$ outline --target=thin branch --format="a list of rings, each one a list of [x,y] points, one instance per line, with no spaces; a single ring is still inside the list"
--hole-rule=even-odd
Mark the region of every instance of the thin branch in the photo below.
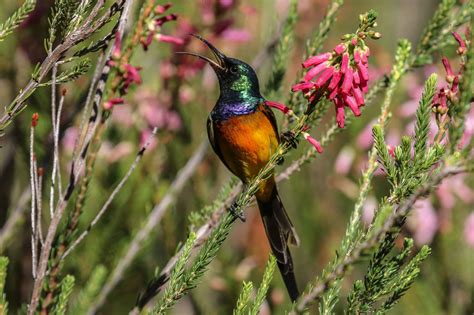
[[[52,69],[52,74],[51,97],[51,116],[53,135],[53,166],[51,179],[50,194],[50,217],[52,218],[54,214],[55,191],[56,179],[56,174],[57,168],[56,168],[58,157],[55,145],[56,145],[56,88],[57,64],[55,63]]]
[[[177,197],[189,179],[196,171],[197,167],[204,157],[208,148],[207,140],[204,140],[199,146],[192,156],[178,173],[166,195],[161,200],[153,209],[147,218],[145,226],[139,230],[128,247],[125,256],[122,257],[100,292],[96,301],[89,309],[88,314],[94,314],[102,306],[113,289],[122,278],[126,269],[128,268],[142,247],[144,242],[153,230],[160,222],[165,212],[175,201]]]
[[[36,158],[34,152],[34,132],[35,126],[32,125],[30,128],[30,178],[30,191],[32,192],[31,201],[31,239],[32,261],[32,273],[33,279],[37,279],[36,278],[37,258],[35,237],[36,233],[36,216],[35,212],[36,208],[36,202],[35,171],[35,160]]]
[[[433,177],[429,182],[422,187],[402,204],[397,207],[379,230],[371,237],[354,248],[331,272],[324,276],[314,288],[308,294],[302,295],[295,307],[295,311],[299,313],[305,311],[309,304],[320,298],[322,294],[332,287],[335,280],[345,275],[350,266],[358,262],[363,253],[374,248],[393,227],[399,219],[407,215],[417,200],[425,196],[434,190],[444,179],[458,174],[473,171],[469,167],[461,166],[456,167],[449,167],[440,172],[437,176]]]
[[[97,223],[106,211],[116,196],[130,177],[133,172],[137,166],[151,142],[156,135],[158,129],[155,127],[152,132],[152,133],[148,138],[145,144],[139,150],[136,157],[126,174],[115,188],[100,210],[96,215],[85,231],[75,240],[60,259],[60,260],[64,260],[68,256],[72,250],[74,250],[77,246],[88,234]]]
[[[0,118],[0,136],[3,135],[3,131],[22,110],[27,106],[24,102],[38,87],[43,78],[47,75],[56,63],[63,58],[67,51],[93,34],[108,22],[112,16],[116,14],[123,6],[126,0],[117,0],[101,17],[94,21],[99,11],[104,6],[105,0],[98,0],[95,6],[81,27],[69,34],[45,59],[38,68],[37,75],[29,81],[17,96],[12,103],[8,106],[3,114]]]
[[[88,149],[88,145],[94,134],[98,122],[96,113],[93,113],[94,117],[91,117],[88,127],[88,131],[86,134],[84,144],[77,159],[72,162],[70,177],[67,189],[64,196],[59,200],[50,223],[38,265],[38,273],[34,283],[28,314],[33,315],[38,305],[42,286],[48,264],[49,256],[56,233],[58,227],[69,199],[79,178],[78,174],[81,174],[84,164],[84,160]],[[106,23],[105,18],[109,18],[115,13],[114,10],[120,9],[123,4],[126,3],[125,7],[120,18],[119,24],[127,25],[128,13],[133,0],[124,1],[120,1],[119,7],[113,10],[109,9],[91,28],[88,24],[91,20],[96,15],[103,4],[105,0],[99,0],[89,16],[84,23],[84,26],[77,31],[72,33],[78,36],[76,43],[85,39],[87,34],[92,33]],[[97,104],[96,101],[100,102],[101,94],[96,93],[94,103]],[[0,118],[0,126],[2,126],[2,121]],[[50,66],[47,66],[48,70],[49,72]],[[107,67],[103,67],[105,72]],[[83,29],[88,27],[87,31]],[[122,32],[119,36],[123,36]],[[52,53],[56,51],[57,47]]]

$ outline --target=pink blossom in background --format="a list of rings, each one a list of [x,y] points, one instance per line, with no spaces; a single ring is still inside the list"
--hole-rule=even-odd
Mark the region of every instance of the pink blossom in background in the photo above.
[[[370,197],[367,197],[364,203],[362,211],[362,221],[366,224],[364,225],[369,225],[372,221],[376,210],[378,205],[377,200],[372,196],[368,196]]]
[[[341,150],[336,159],[334,169],[335,167],[335,172],[342,175],[347,175],[351,168],[352,164],[353,163],[355,154],[353,148],[349,146],[346,146]]]
[[[372,133],[372,129],[377,120],[375,119],[366,125],[366,126],[359,135],[358,135],[356,140],[357,142],[358,147],[364,150],[365,150],[369,149],[372,145],[373,141]]]
[[[464,230],[464,238],[467,243],[470,247],[474,248],[474,212],[471,212],[468,216],[465,221]]]
[[[226,9],[230,8],[234,4],[234,0],[219,0],[219,3],[222,8],[226,8]]]
[[[122,126],[123,127],[130,128],[133,124],[133,112],[131,107],[129,106],[118,106],[117,108],[116,106],[112,112],[112,121]]]
[[[79,135],[79,133],[78,128],[74,127],[70,127],[65,130],[65,131],[64,135],[61,141],[62,148],[66,151],[71,152],[73,151],[76,140]]]
[[[150,143],[147,149],[148,150],[152,150],[157,147],[158,142],[156,136],[150,138],[152,135],[152,130],[150,129],[145,129],[141,131],[140,136],[140,147],[143,147],[148,140],[150,140]]]
[[[242,29],[233,28],[229,28],[224,31],[223,31],[221,35],[223,39],[225,39],[229,41],[238,42],[245,42],[250,41],[252,37],[250,33],[250,32],[247,31]]]
[[[471,108],[466,118],[464,128],[464,132],[462,138],[460,142],[460,146],[463,147],[468,144],[474,134],[474,103],[471,103]]]
[[[431,243],[435,235],[439,228],[439,222],[437,214],[433,207],[432,202],[428,199],[424,199],[422,200],[418,200],[415,204],[412,211],[412,215],[408,217],[407,226],[411,230],[413,234],[413,238],[415,242],[418,246]]]
[[[182,124],[179,115],[174,111],[168,109],[160,100],[155,92],[143,89],[136,93],[135,98],[138,107],[138,111],[145,120],[149,126],[156,127],[159,129],[165,129],[173,131],[180,129]]]
[[[465,182],[467,175],[465,174],[460,174],[455,176],[450,177],[443,180],[436,191],[437,196],[443,209],[452,209],[456,202],[456,196],[460,199],[467,204],[474,202],[474,190],[469,187]]]
[[[98,153],[98,157],[105,159],[109,163],[114,163],[131,154],[136,148],[131,142],[122,142],[114,146],[110,142],[106,141],[102,145]]]
[[[179,98],[181,103],[184,104],[188,103],[194,99],[195,97],[195,93],[194,89],[193,89],[188,86],[181,86],[179,92]]]

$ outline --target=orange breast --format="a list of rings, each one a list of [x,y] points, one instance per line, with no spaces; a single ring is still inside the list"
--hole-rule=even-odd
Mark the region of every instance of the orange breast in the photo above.
[[[224,161],[229,167],[231,171],[245,183],[257,175],[261,168],[267,163],[278,147],[278,137],[268,117],[262,112],[257,110],[255,113],[233,117],[225,121],[218,122],[215,127],[216,140],[222,154]],[[261,188],[261,194],[273,188],[273,179],[268,183],[264,183]]]

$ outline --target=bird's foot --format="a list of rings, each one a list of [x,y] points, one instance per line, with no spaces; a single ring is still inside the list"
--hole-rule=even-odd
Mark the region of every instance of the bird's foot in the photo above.
[[[286,131],[280,135],[280,138],[283,143],[288,143],[292,148],[296,149],[299,141],[295,136],[294,132],[290,131]]]
[[[244,213],[242,210],[238,210],[238,208],[236,203],[234,203],[230,206],[229,211],[237,220],[238,217],[242,222],[246,222],[246,218]]]

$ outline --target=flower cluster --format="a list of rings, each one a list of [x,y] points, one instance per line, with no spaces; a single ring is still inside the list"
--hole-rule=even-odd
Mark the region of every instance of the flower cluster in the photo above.
[[[108,65],[114,68],[117,72],[118,76],[120,79],[117,84],[117,88],[120,95],[126,94],[131,84],[141,84],[142,80],[139,72],[142,68],[133,66],[124,59],[122,55],[122,42],[119,34],[117,32],[115,36],[115,41],[113,51],[111,55],[111,60],[109,60]],[[116,100],[116,104],[121,103]]]
[[[293,85],[292,92],[302,91],[307,98],[310,104],[307,111],[308,114],[314,109],[314,105],[324,96],[330,100],[335,104],[336,112],[336,119],[339,127],[343,129],[345,120],[344,110],[346,106],[350,108],[356,117],[361,114],[360,107],[365,104],[364,97],[368,90],[368,82],[369,78],[368,65],[368,58],[370,54],[370,50],[365,43],[365,39],[369,37],[373,39],[377,39],[381,37],[380,33],[369,30],[376,25],[375,20],[375,16],[369,13],[361,16],[361,20],[359,28],[355,34],[348,34],[343,37],[344,41],[336,46],[332,51],[313,56],[304,61],[302,65],[303,69],[308,69],[301,82]]]
[[[161,42],[172,43],[172,44],[181,45],[184,43],[183,39],[176,37],[162,34],[161,29],[164,24],[170,21],[173,21],[177,19],[177,14],[172,14],[164,15],[167,10],[173,5],[169,3],[164,5],[158,5],[152,10],[151,10],[146,22],[147,29],[143,31],[140,38],[140,42],[144,50],[148,49],[154,39]]]
[[[446,72],[446,79],[447,85],[441,88],[435,96],[432,105],[433,111],[436,115],[437,121],[439,125],[444,119],[448,113],[449,108],[448,103],[456,104],[458,101],[458,96],[460,79],[462,78],[462,74],[465,68],[465,64],[463,58],[461,58],[461,66],[457,74],[455,74],[448,59],[446,57],[442,57],[442,62]],[[466,54],[467,50],[466,42],[462,38],[457,32],[453,32],[453,36],[459,44],[459,48],[456,50],[457,54],[461,57]],[[466,37],[469,38],[469,29],[466,32]]]

